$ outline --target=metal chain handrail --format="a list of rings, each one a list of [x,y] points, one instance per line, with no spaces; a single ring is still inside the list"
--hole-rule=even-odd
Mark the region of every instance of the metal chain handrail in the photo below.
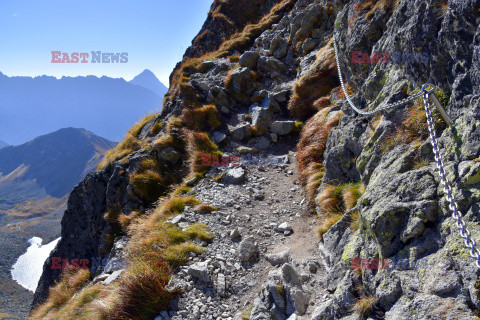
[[[456,221],[457,226],[460,231],[460,235],[465,239],[465,246],[470,249],[470,255],[476,259],[476,264],[480,269],[480,252],[477,248],[474,240],[470,238],[471,234],[467,227],[465,222],[463,219],[462,214],[458,209],[458,205],[449,180],[446,175],[445,168],[442,157],[439,150],[434,121],[433,120],[432,112],[429,99],[429,93],[425,88],[425,84],[422,89],[424,105],[427,117],[428,128],[435,157],[437,169],[440,176],[444,192],[449,203],[449,207],[452,212],[452,216]]]
[[[452,216],[456,221],[456,225],[460,231],[460,235],[465,239],[464,245],[470,250],[470,255],[476,259],[476,264],[480,269],[480,252],[477,247],[475,240],[471,239],[471,234],[467,227],[462,215],[458,208],[458,205],[449,180],[446,175],[445,168],[442,157],[439,150],[437,137],[430,104],[430,95],[434,88],[427,90],[427,85],[432,85],[427,83],[423,85],[419,93],[410,96],[394,103],[369,111],[365,111],[356,107],[349,96],[342,76],[335,36],[334,34],[333,42],[338,71],[338,74],[341,85],[347,101],[351,108],[361,115],[370,115],[399,106],[423,96],[424,107],[426,112],[428,127],[437,167],[446,197],[449,203],[449,207],[452,212]],[[449,124],[450,120],[446,116],[445,121]]]
[[[370,115],[389,109],[405,104],[422,96],[424,94],[421,92],[415,94],[403,99],[391,104],[369,111],[365,111],[356,107],[349,96],[342,76],[340,63],[338,55],[338,51],[335,37],[334,35],[334,46],[335,56],[337,64],[338,72],[339,79],[347,101],[353,110],[354,109],[357,113],[364,115]]]

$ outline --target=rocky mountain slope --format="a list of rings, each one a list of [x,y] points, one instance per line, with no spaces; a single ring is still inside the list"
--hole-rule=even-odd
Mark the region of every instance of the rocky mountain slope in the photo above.
[[[0,150],[0,214],[5,214],[12,217],[20,217],[24,211],[26,218],[34,217],[36,214],[28,214],[26,207],[30,206],[34,212],[36,208],[41,210],[40,201],[53,202],[60,200],[70,192],[77,183],[96,167],[105,153],[117,144],[83,129],[66,128],[37,138],[23,145],[6,147]]]
[[[116,144],[83,129],[66,128],[37,138],[23,145],[6,147],[0,150],[0,246],[2,254],[0,261],[0,283],[3,289],[0,295],[0,312],[4,312],[18,318],[25,317],[28,313],[28,305],[33,297],[32,293],[20,286],[11,279],[10,269],[20,255],[24,253],[28,245],[27,240],[35,236],[41,237],[46,243],[60,236],[60,222],[67,205],[68,194],[84,177],[98,165],[104,154]]]
[[[105,258],[104,264],[92,263],[85,269],[56,270],[48,260],[35,296],[31,319],[79,318],[108,319],[423,319],[476,319],[479,314],[479,273],[454,224],[436,169],[421,99],[377,115],[361,117],[349,107],[339,84],[333,47],[333,32],[337,32],[341,66],[354,102],[362,108],[378,108],[417,92],[426,81],[436,84],[435,92],[455,122],[449,128],[435,115],[441,150],[461,210],[474,239],[480,239],[477,199],[480,182],[478,178],[478,49],[479,1],[390,0],[374,1],[325,1],[287,0],[275,2],[258,0],[259,12],[232,10],[247,17],[229,16],[227,8],[235,8],[236,1],[215,1],[206,24],[172,74],[162,113],[144,119],[131,129],[124,140],[109,155],[104,163],[73,190],[62,223],[62,239],[51,256],[67,259],[90,257]],[[216,28],[224,24],[231,26],[215,36]],[[380,53],[389,60],[377,59]]]

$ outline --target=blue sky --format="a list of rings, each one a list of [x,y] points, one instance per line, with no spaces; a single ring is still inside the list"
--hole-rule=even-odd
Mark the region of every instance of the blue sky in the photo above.
[[[44,74],[59,77],[64,76],[104,75],[112,77],[122,77],[129,80],[145,69],[151,69],[168,88],[168,77],[176,63],[182,58],[184,52],[200,29],[214,0],[98,0],[94,1],[88,0],[77,1],[69,0],[0,0],[0,71],[9,76],[35,76]],[[60,51],[69,53],[98,51],[115,53],[128,52],[128,64],[95,64],[89,63],[81,64],[51,63],[52,56],[51,51]]]

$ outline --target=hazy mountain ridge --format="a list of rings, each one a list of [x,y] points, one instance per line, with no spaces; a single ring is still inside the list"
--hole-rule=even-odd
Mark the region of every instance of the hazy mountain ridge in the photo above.
[[[1,140],[0,141],[0,148],[4,148],[5,147],[10,145],[8,143]]]
[[[130,83],[150,90],[156,94],[162,97],[164,96],[164,95],[168,90],[168,89],[150,70],[146,69],[143,72],[136,76],[131,80],[128,82]]]
[[[0,209],[9,209],[22,202],[33,199],[42,199],[48,197],[61,198],[68,194],[73,187],[89,172],[94,169],[103,154],[116,144],[83,129],[66,128],[37,138],[19,146],[9,146],[0,150],[0,192],[1,198]]]
[[[0,128],[0,136],[11,144],[17,145],[33,139],[38,136],[49,133],[64,127],[81,127],[96,133],[111,140],[121,140],[128,129],[140,118],[147,113],[160,110],[163,97],[144,87],[130,83],[121,78],[98,77],[94,76],[76,77],[63,77],[59,79],[51,76],[23,77],[9,77],[0,73],[0,119],[8,119]]]

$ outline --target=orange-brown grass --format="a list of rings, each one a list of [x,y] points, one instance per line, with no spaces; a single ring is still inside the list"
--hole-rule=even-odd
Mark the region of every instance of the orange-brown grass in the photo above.
[[[134,173],[129,177],[131,185],[134,187],[135,191],[148,201],[153,202],[155,201],[166,191],[169,184],[169,181],[158,172],[154,170],[138,171]]]
[[[354,212],[351,212],[351,217],[350,230],[353,232],[357,231],[360,228],[361,224],[361,217],[360,212],[356,211],[352,211]]]
[[[54,286],[50,288],[48,297],[45,302],[34,309],[31,315],[31,319],[45,319],[48,313],[59,308],[72,298],[73,295],[77,292],[91,280],[89,269],[65,269],[62,273],[59,279]]]
[[[317,234],[321,241],[323,241],[323,237],[326,232],[343,217],[343,214],[339,213],[334,213],[332,214],[322,215],[320,218],[320,224],[317,228]]]
[[[429,135],[426,115],[423,104],[423,98],[421,97],[416,99],[412,107],[409,108],[401,124],[396,128],[394,132],[385,139],[380,146],[384,153],[389,151],[397,144],[407,145],[412,143],[417,144],[427,139]],[[446,125],[436,108],[433,111],[434,122],[437,132],[437,133],[445,129]],[[436,88],[435,93],[442,104],[447,103],[450,95]]]
[[[105,167],[115,161],[125,157],[127,155],[142,148],[142,147],[146,147],[146,143],[138,139],[138,135],[146,124],[155,118],[159,114],[153,114],[145,117],[133,126],[127,133],[125,137],[116,147],[109,151],[102,161],[98,166],[98,169],[101,169]]]
[[[194,176],[198,174],[203,175],[207,173],[210,168],[202,165],[202,155],[206,154],[217,157],[221,157],[222,153],[218,150],[218,146],[212,141],[208,134],[199,132],[190,132],[188,135],[188,144],[187,149],[189,154],[190,164],[190,176]]]
[[[160,137],[153,142],[153,147],[158,150],[162,150],[174,144],[174,139],[171,135],[167,134]]]
[[[181,118],[183,125],[188,128],[192,130],[198,131],[202,131],[214,129],[222,125],[218,119],[218,113],[217,108],[213,105],[204,105],[203,107],[191,109],[183,109]]]
[[[375,304],[377,300],[374,296],[368,296],[364,295],[357,299],[356,298],[356,302],[353,307],[353,311],[361,315],[364,315],[371,311]]]
[[[168,265],[165,261],[151,261],[135,261],[126,272],[122,275],[117,293],[117,302],[108,317],[110,319],[122,320],[137,319],[149,319],[157,314],[161,310],[166,310],[168,303],[179,292],[168,292],[165,287],[169,280],[171,271]]]
[[[117,294],[117,300],[108,319],[150,319],[160,311],[165,309],[169,302],[179,291],[170,292],[165,289],[173,269],[187,262],[190,253],[198,254],[206,250],[190,240],[197,239],[210,242],[214,236],[208,229],[206,225],[200,224],[195,224],[183,231],[176,226],[164,222],[168,217],[178,214],[184,211],[186,205],[195,206],[200,202],[195,197],[172,197],[148,214],[139,218],[132,223],[129,229],[130,241],[126,249],[129,264],[127,270],[123,273],[119,282],[119,288]]]
[[[151,135],[156,135],[160,132],[163,127],[163,126],[162,122],[157,122],[151,127],[150,131]]]
[[[365,190],[364,185],[360,182],[351,182],[338,185],[325,185],[322,191],[316,198],[316,204],[318,205],[322,212],[331,214],[336,213],[344,212],[353,209],[356,205],[359,198],[364,194]]]
[[[331,106],[330,99],[327,97],[322,97],[318,99],[313,103],[313,106],[316,111],[319,111],[328,107]]]
[[[195,212],[211,213],[212,212],[218,210],[218,208],[212,206],[207,204],[203,204],[196,206],[194,209]]]
[[[359,9],[361,11],[365,9],[369,9],[369,10],[364,17],[368,20],[366,21],[371,20],[377,9],[380,8],[385,12],[391,14],[398,6],[400,2],[399,0],[370,0],[361,3]]]
[[[330,130],[337,125],[342,114],[341,112],[335,112],[325,118],[325,114],[330,109],[326,108],[319,112],[305,124],[301,133],[299,141],[297,145],[297,167],[299,174],[299,182],[304,188],[308,184],[309,176],[314,172],[311,166],[323,162],[323,155]]]
[[[315,200],[316,204],[318,205],[320,209],[323,213],[331,214],[344,213],[345,209],[342,197],[343,189],[342,185],[338,186],[332,185],[325,185],[322,190],[318,195]]]
[[[128,214],[128,215],[123,213],[119,214],[117,220],[120,225],[122,230],[127,230],[130,224],[137,218],[143,214],[143,212],[139,210],[133,210],[133,211]]]
[[[308,119],[316,110],[314,103],[319,99],[328,95],[328,94],[334,87],[338,86],[338,80],[336,74],[336,64],[333,47],[333,39],[331,39],[325,46],[318,51],[315,62],[307,73],[301,77],[294,87],[288,107],[292,116],[304,120]]]
[[[229,62],[234,63],[238,62],[240,57],[239,55],[233,55],[228,57]]]
[[[438,12],[437,14],[439,18],[441,18],[445,17],[448,11],[448,1],[446,0],[437,0],[436,4],[435,2],[435,7],[437,8]]]
[[[306,187],[307,195],[307,199],[312,206],[313,204],[313,200],[317,194],[319,188],[321,184],[322,179],[324,175],[324,168],[323,164],[312,162],[308,167],[305,173],[308,177]]]
[[[348,183],[343,185],[342,198],[344,206],[346,210],[349,210],[355,207],[359,198],[365,193],[365,187],[362,182],[358,182],[354,183]]]

